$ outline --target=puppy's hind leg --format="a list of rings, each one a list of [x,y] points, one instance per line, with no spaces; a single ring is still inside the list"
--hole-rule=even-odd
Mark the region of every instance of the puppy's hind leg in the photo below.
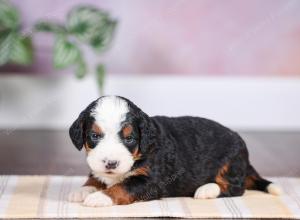
[[[248,163],[247,159],[243,159],[244,155],[243,154],[239,154],[234,158],[230,161],[224,164],[219,169],[217,174],[215,178],[216,183],[218,184],[221,190],[220,196],[218,197],[228,197],[241,196],[244,194],[245,190],[245,179],[247,172],[247,167]]]
[[[203,185],[198,188],[195,193],[194,196],[195,199],[211,199],[216,198],[220,195],[221,191],[221,190],[218,184],[214,183],[209,183],[204,185]]]

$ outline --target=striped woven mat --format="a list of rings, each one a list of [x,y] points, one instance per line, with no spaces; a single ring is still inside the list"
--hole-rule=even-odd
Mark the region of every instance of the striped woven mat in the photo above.
[[[117,217],[174,217],[197,218],[296,218],[300,218],[300,178],[269,178],[283,187],[284,195],[280,196],[275,196],[256,191],[247,191],[244,196],[240,197],[205,200],[197,200],[190,198],[170,198],[146,202],[135,203],[130,205],[95,208],[85,207],[76,203],[69,203],[66,199],[69,192],[81,186],[86,177],[48,176],[0,176],[0,218],[60,218]]]

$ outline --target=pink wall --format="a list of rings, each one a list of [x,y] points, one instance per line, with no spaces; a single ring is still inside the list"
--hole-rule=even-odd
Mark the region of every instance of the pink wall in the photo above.
[[[300,1],[294,0],[253,0],[249,1],[231,0],[150,0],[103,0],[99,1],[87,0],[74,0],[70,1],[52,0],[14,0],[13,2],[21,9],[24,20],[25,28],[34,23],[37,19],[45,17],[61,20],[72,6],[82,3],[95,4],[110,11],[113,16],[119,20],[119,28],[112,49],[100,58],[107,66],[109,73],[118,73],[127,74],[131,73],[146,74],[154,73],[173,74],[239,75],[300,75]],[[51,50],[49,46],[51,39],[40,33],[35,39],[38,53],[37,64],[31,69],[37,72],[47,73],[52,71],[49,54]]]

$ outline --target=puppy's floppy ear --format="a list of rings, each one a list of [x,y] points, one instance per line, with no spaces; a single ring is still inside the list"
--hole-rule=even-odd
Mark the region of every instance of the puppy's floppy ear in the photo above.
[[[74,121],[69,130],[69,134],[72,141],[72,142],[78,150],[81,150],[83,146],[84,142],[84,136],[83,138],[84,132],[84,122],[86,114],[86,110],[84,110],[75,121]]]
[[[78,150],[81,150],[85,141],[85,133],[86,121],[90,114],[97,104],[99,99],[101,99],[101,97],[99,98],[88,105],[86,109],[80,113],[79,117],[74,121],[69,130],[69,134],[72,141],[75,146]]]

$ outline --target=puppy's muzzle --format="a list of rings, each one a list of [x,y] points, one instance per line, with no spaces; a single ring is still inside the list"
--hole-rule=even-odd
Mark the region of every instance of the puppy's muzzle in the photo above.
[[[107,169],[108,170],[112,170],[116,169],[119,165],[119,161],[115,160],[105,160],[103,161],[105,165],[106,170]]]

